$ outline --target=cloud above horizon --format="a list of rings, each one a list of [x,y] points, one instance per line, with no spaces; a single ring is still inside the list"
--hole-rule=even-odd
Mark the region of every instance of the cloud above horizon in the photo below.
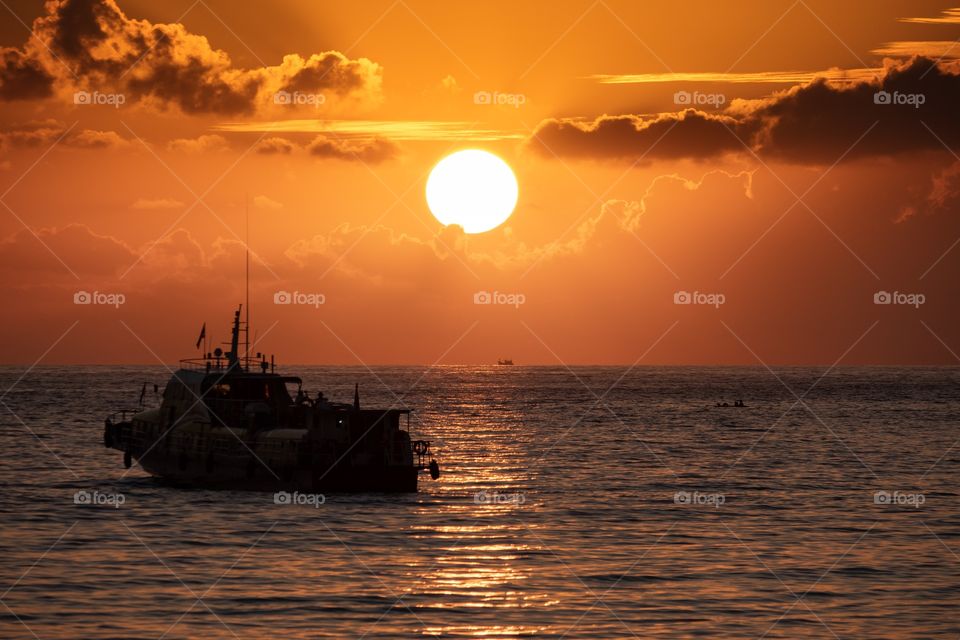
[[[948,8],[941,12],[941,15],[936,17],[915,17],[901,18],[899,22],[918,24],[960,24],[960,8]]]
[[[8,152],[15,149],[46,147],[52,145],[59,140],[59,145],[68,148],[96,150],[97,149],[122,149],[131,147],[131,142],[112,130],[76,129],[54,119],[46,119],[17,124],[0,131],[0,152]]]
[[[320,134],[303,146],[289,139],[277,136],[264,138],[255,145],[254,150],[257,154],[272,155],[289,155],[295,152],[304,152],[316,158],[377,164],[399,156],[399,147],[391,141],[377,136],[368,139],[358,138],[343,138]]]
[[[960,122],[956,117],[956,105],[960,103],[960,63],[917,56],[902,62],[887,61],[876,80],[837,83],[822,77],[759,100],[734,100],[727,108],[711,112],[695,109],[655,115],[602,115],[591,121],[557,117],[540,122],[526,144],[541,155],[631,161],[663,159],[705,160],[729,154],[749,154],[801,164],[833,163],[842,157],[850,158],[891,156],[911,152],[944,151],[944,147],[960,146]]]
[[[33,21],[33,36],[21,47],[0,49],[0,100],[29,100],[60,95],[66,99],[75,91],[99,91],[103,93],[123,93],[128,103],[141,104],[164,110],[173,108],[187,114],[248,115],[264,110],[291,107],[277,104],[274,97],[278,92],[301,92],[323,96],[326,104],[336,97],[353,105],[380,102],[382,67],[366,58],[350,59],[336,51],[318,52],[305,58],[297,54],[287,54],[279,65],[247,69],[236,68],[226,51],[214,48],[204,36],[191,33],[181,24],[153,23],[128,17],[113,0],[48,0],[45,6],[46,14]]]

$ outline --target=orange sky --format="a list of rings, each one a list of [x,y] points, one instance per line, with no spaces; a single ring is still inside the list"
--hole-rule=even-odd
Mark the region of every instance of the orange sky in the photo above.
[[[1,360],[10,363],[153,363],[191,356],[201,322],[215,342],[227,339],[231,313],[243,298],[244,200],[251,201],[252,304],[259,349],[275,353],[283,363],[490,363],[503,356],[524,364],[955,364],[960,347],[958,308],[960,149],[960,13],[947,2],[617,2],[515,3],[369,2],[360,6],[298,1],[271,3],[269,13],[226,0],[170,1],[11,2],[0,27],[0,261],[5,347]],[[446,154],[465,147],[491,150],[512,165],[521,188],[517,210],[501,228],[470,236],[436,222],[425,204],[424,185],[431,167]],[[274,304],[280,291],[323,295],[323,305]],[[474,304],[476,292],[522,295],[523,305]],[[122,294],[120,305],[74,303],[76,293]],[[314,97],[308,105],[276,104],[273,97],[283,91]],[[515,105],[476,104],[476,92],[496,92]],[[100,97],[104,104],[75,104],[77,91]],[[891,304],[874,304],[878,292],[898,293]],[[723,304],[675,304],[687,292],[697,301]]]

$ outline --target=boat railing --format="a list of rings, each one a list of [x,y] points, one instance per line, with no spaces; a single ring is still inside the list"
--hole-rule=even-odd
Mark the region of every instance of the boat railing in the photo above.
[[[227,371],[229,364],[227,360],[223,358],[192,358],[190,359],[180,359],[179,364],[180,368],[186,370],[204,372],[223,372]]]
[[[110,423],[125,422],[127,421],[127,416],[132,416],[145,410],[144,406],[136,408],[127,408],[117,409],[106,418]]]

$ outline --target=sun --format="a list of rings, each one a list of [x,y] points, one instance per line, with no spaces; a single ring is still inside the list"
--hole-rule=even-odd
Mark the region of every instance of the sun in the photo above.
[[[444,157],[432,170],[426,183],[426,197],[429,208],[438,221],[445,225],[455,224],[461,226],[466,233],[473,234],[489,231],[499,226],[509,218],[515,207],[518,197],[518,185],[514,173],[506,162],[492,153],[477,149],[465,149]]]

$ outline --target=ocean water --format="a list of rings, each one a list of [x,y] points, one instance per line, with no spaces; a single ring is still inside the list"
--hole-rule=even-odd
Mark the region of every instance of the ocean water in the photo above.
[[[358,381],[364,406],[413,406],[412,432],[438,447],[442,476],[437,482],[422,474],[420,493],[408,495],[328,495],[304,504],[276,505],[271,494],[177,489],[123,466],[120,453],[102,447],[102,420],[113,408],[135,405],[142,381],[164,383],[169,373],[162,367],[70,367],[0,367],[0,473],[0,638],[352,638],[356,637],[777,638],[957,638],[960,634],[960,368],[799,368],[519,367],[291,367],[311,390],[348,402]],[[74,504],[77,491],[87,491],[95,504]],[[715,407],[742,397],[746,408]]]

